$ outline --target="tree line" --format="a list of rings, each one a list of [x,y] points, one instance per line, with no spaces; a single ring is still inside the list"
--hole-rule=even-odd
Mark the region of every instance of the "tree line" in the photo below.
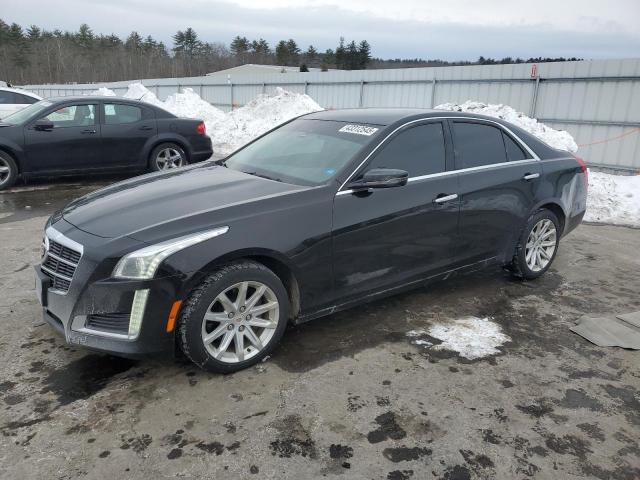
[[[574,60],[562,58],[550,59],[515,59],[508,57],[499,60],[481,57],[475,62],[449,62],[440,60],[371,58],[371,46],[367,40],[358,41],[340,38],[337,47],[320,51],[311,44],[305,50],[293,39],[281,40],[272,47],[264,38],[250,39],[244,36],[237,36],[228,44],[203,41],[191,27],[172,36],[173,45],[169,46],[162,42],[134,31],[125,38],[114,35],[97,34],[85,23],[76,31],[46,30],[34,25],[25,28],[15,23],[9,24],[0,19],[0,80],[15,84],[70,83],[103,82],[151,78],[197,76],[247,63],[275,65],[299,68],[303,72],[312,68],[326,71],[331,69],[354,70],[373,68],[396,68],[432,66],[511,63]]]

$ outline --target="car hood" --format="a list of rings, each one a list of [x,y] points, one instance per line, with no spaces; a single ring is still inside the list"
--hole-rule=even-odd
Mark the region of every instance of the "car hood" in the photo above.
[[[162,237],[170,237],[217,226],[221,221],[225,221],[225,210],[276,195],[303,190],[308,188],[266,179],[216,165],[199,165],[169,171],[145,175],[114,184],[73,201],[60,212],[65,220],[85,232],[107,238],[127,236],[143,241],[154,241]]]

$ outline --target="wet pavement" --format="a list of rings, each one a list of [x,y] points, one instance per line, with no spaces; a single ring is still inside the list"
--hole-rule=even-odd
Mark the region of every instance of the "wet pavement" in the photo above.
[[[640,310],[640,231],[617,227],[583,225],[563,241],[553,269],[536,282],[519,282],[497,268],[457,278],[289,329],[274,356],[256,367],[227,376],[204,373],[183,360],[155,359],[134,361],[95,354],[67,346],[42,319],[32,286],[31,264],[38,262],[42,229],[48,215],[74,197],[89,192],[110,180],[77,181],[22,185],[0,195],[0,240],[2,244],[0,296],[0,478],[68,479],[73,478],[332,478],[381,479],[564,478],[640,479],[640,352],[596,347],[567,329],[584,313],[600,315]],[[405,332],[427,328],[435,322],[469,316],[492,317],[512,339],[495,356],[469,361],[452,352],[413,345]]]

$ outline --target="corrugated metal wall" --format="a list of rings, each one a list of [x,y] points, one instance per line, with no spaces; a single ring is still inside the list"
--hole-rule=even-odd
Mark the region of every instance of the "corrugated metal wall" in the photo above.
[[[216,75],[199,77],[140,80],[162,100],[184,87],[191,87],[206,100],[221,109],[228,110],[245,104],[261,93],[271,93],[278,87],[309,95],[324,108],[377,107],[430,107],[447,102],[463,102],[467,100],[506,104],[553,127],[569,131],[581,146],[579,152],[589,164],[626,169],[640,169],[640,59],[546,63],[536,65],[538,75],[532,76],[532,64],[399,69],[381,70],[242,75]],[[118,94],[124,93],[131,81],[99,84],[55,85],[28,85],[23,87],[45,97],[86,94],[102,86],[110,88]]]

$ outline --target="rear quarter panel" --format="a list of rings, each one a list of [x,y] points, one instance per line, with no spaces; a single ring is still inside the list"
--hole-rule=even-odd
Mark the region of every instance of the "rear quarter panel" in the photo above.
[[[157,118],[157,124],[158,134],[153,144],[148,147],[148,153],[150,153],[151,149],[160,143],[165,142],[176,142],[182,145],[189,157],[190,161],[206,159],[199,157],[210,155],[211,149],[211,140],[208,136],[196,134],[196,127],[202,120],[178,118]]]
[[[540,160],[543,174],[539,190],[539,197],[536,209],[545,204],[556,203],[562,210],[565,217],[563,236],[575,228],[581,221],[586,210],[587,192],[587,179],[580,166],[572,156],[568,155],[550,159]]]

